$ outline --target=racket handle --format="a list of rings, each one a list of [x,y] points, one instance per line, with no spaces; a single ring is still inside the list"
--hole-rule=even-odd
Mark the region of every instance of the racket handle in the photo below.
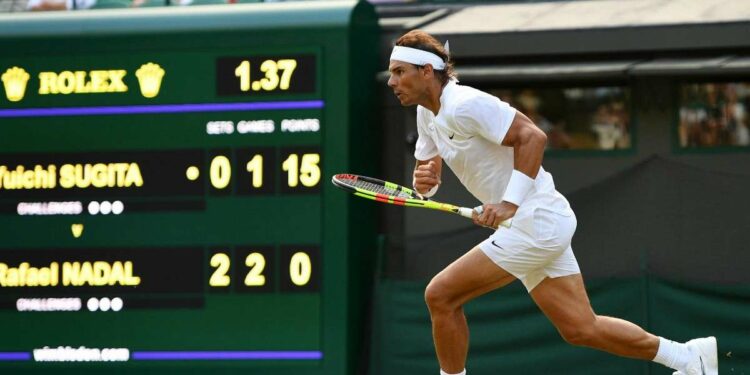
[[[473,212],[475,212],[480,215],[482,214],[483,210],[483,206],[478,206],[472,209],[463,207],[459,207],[459,214],[467,218],[473,218]],[[500,223],[500,226],[507,227],[505,228],[510,228],[512,223],[512,218],[510,218]],[[496,228],[492,228],[490,229],[494,229]]]
[[[459,207],[458,209],[458,213],[462,216],[470,219],[473,218],[473,213],[474,209],[463,207]]]

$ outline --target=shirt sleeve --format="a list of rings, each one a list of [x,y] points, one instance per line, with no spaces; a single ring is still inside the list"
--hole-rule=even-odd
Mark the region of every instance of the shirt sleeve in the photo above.
[[[456,123],[468,134],[477,134],[496,144],[501,144],[511,126],[517,110],[494,96],[486,95],[475,97],[465,101],[457,106],[454,114]]]
[[[438,148],[429,134],[427,121],[422,114],[423,109],[418,106],[417,115],[417,124],[418,138],[416,143],[414,156],[417,160],[426,161],[438,155]]]

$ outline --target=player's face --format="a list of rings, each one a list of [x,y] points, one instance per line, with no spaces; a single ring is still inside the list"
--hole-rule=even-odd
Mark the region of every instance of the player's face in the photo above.
[[[409,63],[392,60],[389,66],[390,77],[388,81],[388,85],[393,91],[403,106],[409,106],[419,104],[419,98],[423,96],[424,86],[424,81],[420,73],[420,69]]]

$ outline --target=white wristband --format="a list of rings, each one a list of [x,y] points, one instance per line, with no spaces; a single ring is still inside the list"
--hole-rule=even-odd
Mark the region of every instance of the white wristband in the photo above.
[[[534,186],[534,180],[525,174],[517,170],[513,170],[512,174],[503,196],[503,200],[514,204],[519,207],[524,199]]]

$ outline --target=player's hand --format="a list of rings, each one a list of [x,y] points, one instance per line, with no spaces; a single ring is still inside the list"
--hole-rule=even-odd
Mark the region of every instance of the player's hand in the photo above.
[[[485,204],[482,206],[483,210],[482,215],[478,214],[474,211],[473,219],[474,223],[478,225],[497,229],[502,222],[514,216],[518,208],[515,204],[504,201],[497,204]]]
[[[436,163],[431,160],[428,163],[420,165],[414,170],[414,177],[413,181],[414,187],[421,195],[426,193],[435,186],[441,183]]]

